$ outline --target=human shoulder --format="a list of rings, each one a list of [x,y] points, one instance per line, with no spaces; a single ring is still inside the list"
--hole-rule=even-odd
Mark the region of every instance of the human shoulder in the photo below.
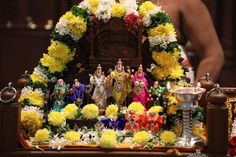
[[[206,8],[206,7],[202,1],[203,0],[179,0],[180,4],[180,9],[182,12],[189,13],[196,13],[196,10],[198,14],[201,10],[205,10]]]

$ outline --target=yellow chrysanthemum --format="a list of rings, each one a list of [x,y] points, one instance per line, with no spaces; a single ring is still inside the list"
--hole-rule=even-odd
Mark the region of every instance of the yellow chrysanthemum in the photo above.
[[[102,136],[105,135],[116,136],[116,134],[115,130],[111,129],[107,129],[102,132]]]
[[[165,52],[167,51],[158,52],[154,51],[152,53],[152,57],[155,61],[159,65],[162,67],[172,67],[174,65],[178,64],[178,58],[174,57],[176,56],[170,53]]]
[[[42,83],[46,86],[47,86],[47,82],[49,82],[43,78],[39,75],[37,73],[33,72],[34,73],[30,75],[30,79],[31,79],[33,83],[38,82]]]
[[[105,115],[108,116],[117,116],[118,114],[118,106],[116,105],[110,104],[112,105],[110,105],[106,108]]]
[[[26,99],[28,100],[30,105],[36,106],[42,108],[44,105],[44,99],[45,101],[44,97],[40,91],[32,91],[30,92],[29,92],[25,94],[20,96],[20,98],[18,100],[19,103],[24,103],[22,102]]]
[[[66,118],[65,117],[62,113],[54,111],[51,111],[48,115],[48,123],[53,126],[60,126],[64,123],[66,122]]]
[[[63,64],[63,62],[47,54],[43,54],[43,58],[40,59],[40,62],[43,66],[48,67],[50,72],[53,73],[58,72],[62,72],[65,68],[65,64]]]
[[[135,133],[133,138],[134,142],[138,143],[139,144],[144,145],[148,142],[150,138],[148,132],[144,131],[140,131],[136,133]]]
[[[206,141],[206,129],[203,124],[199,125],[193,124],[193,129],[192,127],[193,133],[193,134],[199,137],[205,141]]]
[[[99,141],[100,146],[103,148],[115,148],[117,143],[116,137],[109,135],[105,135],[101,137]]]
[[[100,146],[104,148],[113,148],[115,147],[117,143],[116,136],[116,132],[114,130],[108,129],[103,132],[99,141]]]
[[[99,114],[99,110],[97,106],[94,104],[89,104],[85,106],[84,106],[81,112],[81,113],[85,119],[93,119],[97,118]]]
[[[69,104],[64,107],[66,108],[63,108],[61,112],[65,117],[67,119],[71,119],[69,120],[75,119],[76,119],[76,118],[78,115],[78,107],[74,104]]]
[[[68,45],[62,44],[64,43],[57,41],[53,41],[52,39],[51,44],[48,48],[48,54],[53,57],[60,60],[65,64],[72,60],[73,60],[74,54],[75,53],[69,51],[71,50],[66,46]]]
[[[45,128],[43,129],[36,130],[38,131],[36,132],[34,140],[41,143],[48,141],[50,136],[50,132]]]
[[[39,113],[34,111],[22,111],[21,114],[21,125],[24,131],[25,131],[30,134],[28,135],[34,136],[37,130],[41,129],[42,127],[43,120],[43,116]]]
[[[143,114],[145,108],[144,107],[140,102],[132,102],[128,107],[128,111],[133,110],[134,110],[135,113],[139,115],[142,114]]]
[[[174,145],[177,139],[177,137],[175,133],[171,131],[165,131],[161,133],[160,136],[160,142],[167,146],[172,145]]]
[[[122,18],[125,14],[126,10],[125,12],[125,8],[123,4],[118,3],[112,6],[112,8],[111,13],[112,17]]]
[[[139,8],[139,13],[141,17],[142,17],[150,11],[156,8],[155,3],[154,5],[151,1],[147,1],[143,3],[142,4]]]
[[[168,99],[168,103],[167,114],[170,115],[175,115],[177,110],[179,109],[179,107],[178,102],[176,98],[172,96],[171,95]]]
[[[159,25],[156,27],[152,28],[149,30],[148,31],[148,36],[153,36],[151,37],[160,36],[171,36],[176,35],[176,33],[174,27],[172,23],[166,23],[164,24]]]
[[[181,53],[179,49],[175,48],[174,49],[172,55],[177,59],[179,59],[181,57]]]
[[[71,13],[73,12],[68,11],[66,14],[61,17],[61,20],[63,20],[67,21],[68,25],[69,28],[74,35],[79,37],[83,35],[83,33],[85,33],[87,29],[87,27],[86,23],[82,17],[78,16],[75,16]]]
[[[64,138],[68,140],[73,143],[75,143],[79,141],[81,136],[78,132],[72,131],[68,131],[64,134]]]
[[[150,114],[148,113],[152,112],[156,114],[160,114],[158,113],[163,112],[163,107],[159,106],[153,106],[148,110],[147,114]]]
[[[164,67],[157,67],[159,66],[156,67],[153,69],[152,74],[155,78],[157,80],[166,80],[166,79],[169,75],[170,74],[169,69],[168,69]]]
[[[172,67],[170,71],[170,75],[169,78],[172,79],[182,79],[180,78],[184,76],[184,71],[181,65],[177,64],[176,65]]]
[[[96,11],[99,3],[99,0],[87,0],[90,5],[92,12],[93,13],[95,14]]]
[[[180,78],[184,76],[184,71],[182,67],[178,62],[180,56],[180,52],[176,49],[174,49],[174,53],[169,53],[164,51],[160,52],[153,51],[152,56],[152,57],[159,66],[158,66],[152,70],[154,71],[152,72],[155,78],[159,80],[164,80],[168,78],[171,79],[182,79]]]

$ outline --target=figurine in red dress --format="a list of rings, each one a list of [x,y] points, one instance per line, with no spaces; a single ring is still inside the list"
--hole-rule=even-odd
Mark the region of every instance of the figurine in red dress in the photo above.
[[[154,134],[157,134],[160,130],[162,128],[163,122],[163,117],[158,115],[158,114],[153,113],[155,112],[151,112],[147,115],[147,119],[146,126],[145,125],[146,130],[150,131]]]
[[[138,132],[140,128],[139,123],[139,116],[136,114],[135,114],[134,110],[130,110],[125,116],[126,122],[125,127],[124,129],[128,131],[132,131],[132,130],[137,132],[137,130]]]

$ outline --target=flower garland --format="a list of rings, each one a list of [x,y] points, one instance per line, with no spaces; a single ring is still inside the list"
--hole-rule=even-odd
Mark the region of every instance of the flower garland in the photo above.
[[[143,29],[145,35],[146,33],[150,45],[149,47],[153,58],[156,64],[152,64],[151,72],[155,78],[160,81],[177,81],[185,78],[184,68],[181,63],[182,58],[185,57],[183,51],[177,42],[175,29],[169,16],[158,7],[150,1],[143,2],[138,5],[136,0],[122,0],[118,3],[114,0],[83,0],[79,5],[73,7],[61,17],[56,25],[54,30],[51,35],[51,43],[47,50],[49,51],[43,54],[43,56],[40,60],[38,65],[30,76],[30,81],[22,91],[19,102],[23,107],[21,114],[22,114],[22,125],[26,127],[29,126],[34,126],[33,130],[29,130],[30,134],[34,136],[38,129],[41,129],[42,125],[42,115],[47,86],[50,81],[54,81],[58,78],[62,76],[63,71],[65,71],[67,63],[73,60],[79,39],[85,34],[88,28],[99,22],[107,23],[113,18],[119,18],[123,21],[128,30],[133,31]],[[64,109],[62,113],[51,111],[48,116],[48,121],[50,125],[57,127],[64,126],[66,119],[75,119],[78,113],[78,109],[72,105],[70,105]],[[78,133],[70,132],[64,135],[68,139],[66,140],[62,137],[55,135],[49,143],[53,148],[62,147],[67,144],[69,139],[73,143],[79,140],[79,138],[74,138]],[[91,119],[98,117],[98,108],[94,105],[90,104],[83,108],[81,113],[84,118]],[[110,148],[115,147],[116,142],[116,135],[103,134],[100,143],[104,148]],[[40,142],[47,141],[48,133],[46,130],[41,130],[36,134],[36,138]],[[145,110],[139,105],[136,103],[130,105],[129,109],[133,109],[138,114],[142,114]],[[111,111],[106,111],[108,115],[116,114],[111,107]],[[153,109],[154,112],[161,112],[161,109]],[[71,115],[67,114],[71,111],[73,111]],[[43,139],[39,139],[41,135]],[[137,139],[139,137],[137,133]],[[111,141],[106,141],[108,139]]]

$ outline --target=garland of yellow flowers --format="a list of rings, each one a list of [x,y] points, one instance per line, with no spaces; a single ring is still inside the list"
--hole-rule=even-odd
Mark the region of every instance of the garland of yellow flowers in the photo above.
[[[22,113],[31,112],[35,114],[26,115],[22,118],[25,121],[29,120],[36,121],[35,115],[41,119],[39,123],[41,123],[43,114],[39,110],[43,108],[44,106],[45,93],[49,82],[53,81],[62,76],[67,64],[72,61],[76,51],[78,41],[86,32],[88,28],[101,22],[108,23],[113,18],[119,18],[123,21],[128,30],[133,31],[144,28],[144,34],[146,34],[150,45],[149,47],[153,58],[156,63],[151,65],[151,72],[155,78],[160,81],[179,80],[185,78],[184,69],[181,63],[181,49],[177,42],[175,29],[171,20],[170,17],[157,6],[150,1],[146,1],[142,3],[136,3],[136,0],[120,0],[120,4],[114,0],[84,0],[77,6],[73,6],[70,11],[66,12],[60,19],[51,35],[51,43],[47,50],[49,51],[43,54],[43,56],[40,60],[38,65],[30,76],[30,83],[25,86],[22,90],[19,102],[21,105],[26,107],[22,109]],[[40,128],[41,124],[39,124],[34,128]]]
[[[136,3],[132,5],[132,1],[122,1],[122,3],[116,3],[115,1],[101,0],[84,0],[77,6],[72,7],[72,9],[63,15],[58,22],[54,31],[51,36],[51,44],[48,48],[48,54],[44,54],[40,60],[38,69],[30,76],[33,83],[39,83],[45,85],[54,76],[60,76],[65,69],[67,63],[73,60],[78,40],[82,37],[89,27],[96,23],[96,20],[104,22],[109,22],[111,18],[117,18],[122,19],[131,26],[136,22],[141,24],[135,26],[137,28],[143,26],[149,40],[152,56],[156,64],[152,69],[152,73],[155,78],[160,81],[167,80],[179,80],[184,78],[184,69],[180,63],[181,55],[181,49],[177,43],[176,34],[173,24],[169,16],[153,3],[149,1],[147,1],[138,5]],[[134,23],[127,21],[128,17],[131,19],[136,19]],[[133,10],[127,6],[133,6]],[[43,73],[37,73],[37,70]],[[134,6],[137,5],[137,8]]]

